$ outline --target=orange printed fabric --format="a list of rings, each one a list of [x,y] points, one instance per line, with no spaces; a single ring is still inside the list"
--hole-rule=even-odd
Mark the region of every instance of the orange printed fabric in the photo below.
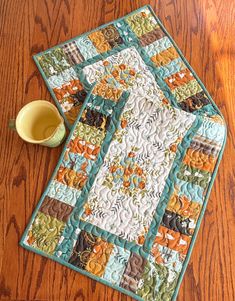
[[[108,261],[113,249],[113,244],[109,243],[98,238],[98,242],[94,247],[87,263],[86,268],[87,271],[95,275],[100,277],[104,274],[105,268],[108,262]]]
[[[83,90],[83,86],[79,80],[75,79],[67,83],[62,85],[62,87],[58,88],[54,88],[53,90],[55,95],[58,100],[62,100],[64,97],[75,94],[79,91]]]
[[[169,63],[173,60],[179,57],[179,55],[174,47],[171,47],[167,49],[152,57],[151,60],[157,65],[155,66],[160,66],[158,67],[165,65]]]
[[[209,172],[213,172],[216,161],[216,158],[211,155],[208,155],[200,151],[197,151],[193,149],[189,148],[187,151],[185,156],[183,162],[189,166],[195,168]]]
[[[79,190],[83,188],[88,178],[86,173],[81,171],[82,172],[77,172],[68,168],[64,167],[61,166],[58,171],[56,176],[56,180],[67,186],[75,188]]]
[[[97,31],[92,33],[88,36],[89,38],[92,42],[96,48],[99,53],[108,52],[106,51],[111,50],[111,48],[109,44],[106,40],[105,37],[101,31]]]
[[[103,97],[105,99],[113,100],[114,101],[118,101],[121,96],[122,92],[121,90],[114,88],[106,84],[101,82],[102,83],[97,84],[94,89],[93,92],[94,95],[97,95]]]
[[[99,155],[100,150],[100,146],[96,146],[85,141],[78,137],[72,140],[71,140],[68,146],[70,150],[70,152],[74,153],[78,153],[82,155],[87,159],[94,160],[96,160],[98,153]]]
[[[202,205],[196,202],[191,202],[193,201],[188,200],[186,196],[179,196],[175,193],[173,193],[173,194],[171,197],[167,206],[167,210],[178,214],[182,216],[182,217],[189,218],[195,220],[197,220],[201,210]]]
[[[64,114],[66,117],[68,121],[71,125],[75,122],[80,111],[81,110],[82,104],[74,106],[69,110],[70,111],[64,112]]]
[[[170,249],[177,251],[182,254],[185,255],[187,254],[191,239],[190,237],[175,231],[169,229],[163,226],[159,226],[158,232],[154,243],[158,243],[160,245],[168,247]]]
[[[184,84],[186,84],[192,80],[194,79],[194,77],[191,71],[187,68],[185,69],[180,71],[166,78],[165,81],[171,90],[172,90]]]

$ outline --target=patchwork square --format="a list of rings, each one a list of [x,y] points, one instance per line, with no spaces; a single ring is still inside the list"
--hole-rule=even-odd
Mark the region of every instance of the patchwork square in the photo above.
[[[81,155],[80,158],[91,160],[96,160],[97,156],[98,155],[100,151],[100,147],[99,145],[95,145],[88,142],[87,142],[79,137],[76,138],[70,142],[69,147],[70,152],[73,153],[73,152]],[[86,161],[76,169],[80,169],[85,171],[87,168],[88,164]],[[72,160],[67,160],[68,164],[70,163],[74,164],[71,167],[73,166],[73,170],[74,168],[75,162]]]
[[[72,80],[67,83],[65,83],[59,87],[53,89],[53,91],[57,99],[57,100],[61,101],[62,100],[66,97],[72,96],[73,95],[79,92],[79,91],[83,91],[83,86],[80,81],[81,80],[75,79],[73,80]]]
[[[150,32],[159,27],[156,21],[153,17],[152,14],[149,13],[149,10],[145,10],[133,15],[127,17],[126,20],[129,25],[134,33],[135,33],[137,37],[139,37]]]
[[[75,41],[73,41],[63,45],[62,47],[63,51],[69,60],[71,64],[77,64],[81,63],[84,59]]]
[[[200,169],[195,168],[185,164],[182,164],[177,175],[178,178],[187,182],[192,183],[195,185],[201,186],[201,187],[205,189],[206,188],[209,181],[210,181],[211,173]]]
[[[46,196],[39,210],[46,215],[56,218],[56,219],[65,223],[67,222],[70,215],[73,209],[73,207],[69,205],[47,196]]]
[[[172,297],[178,278],[179,274],[163,265],[157,264],[153,260],[149,260],[146,265],[143,274],[141,283],[139,285],[138,291],[138,295],[144,300],[171,300],[171,295]],[[165,281],[166,277],[168,280],[167,282]],[[158,292],[156,295],[156,290]]]
[[[172,250],[177,251],[182,255],[186,255],[190,244],[191,238],[188,236],[175,231],[161,225],[158,230],[157,237],[156,235],[155,243],[160,244],[158,245],[164,246]]]
[[[220,112],[203,85],[149,6],[146,6],[118,20],[105,25],[37,55],[34,59],[71,132],[67,140],[51,180],[46,188],[21,240],[20,244],[27,249],[48,257],[139,300],[175,300],[183,274],[191,253],[195,239],[224,148],[226,133],[226,125]]]
[[[88,36],[90,40],[91,40],[93,44],[96,48],[97,52],[100,53],[106,52],[112,48],[106,39],[102,31],[95,31],[97,32],[93,32]]]
[[[174,47],[170,47],[167,49],[162,51],[161,53],[157,54],[150,59],[154,62],[154,63],[156,66],[160,66],[165,65],[169,63],[173,60],[179,57],[178,53],[177,52]]]
[[[62,183],[55,180],[53,180],[49,188],[47,194],[50,198],[56,199],[69,205],[73,206],[77,203],[76,202],[80,195],[81,191],[63,184]],[[74,167],[75,164],[76,167],[76,162],[72,167],[76,170]]]
[[[73,100],[75,106],[78,106],[84,103],[85,99],[86,99],[87,93],[84,89],[82,89],[71,95],[71,97]]]
[[[136,292],[138,288],[138,285],[141,279],[145,266],[147,262],[144,258],[134,253],[132,253],[129,259],[125,270],[120,284],[121,287],[128,290],[132,292]]]
[[[118,31],[114,25],[108,25],[108,26],[104,28],[101,30],[104,36],[104,37],[109,44],[111,48],[113,48],[119,45],[123,44],[123,40]]]
[[[107,117],[103,114],[99,112],[92,110],[88,108],[89,109],[84,110],[82,115],[81,118],[81,122],[82,122],[91,126],[93,126],[101,130],[106,129],[107,129],[110,123],[110,118],[108,115]]]
[[[152,44],[154,42],[164,37],[165,37],[165,33],[163,31],[160,27],[158,27],[147,33],[142,35],[140,38],[140,42],[141,46],[145,47]]]
[[[162,219],[162,225],[176,232],[180,232],[182,234],[189,235],[187,236],[192,236],[195,226],[194,222],[188,218],[185,218],[175,213],[168,210],[166,210]]]
[[[187,98],[179,104],[182,109],[189,112],[193,112],[198,110],[204,107],[204,106],[209,104],[210,102],[208,98],[203,91],[201,92],[199,92],[194,95],[191,96]]]
[[[73,124],[73,123],[77,116],[85,99],[87,94],[80,80],[78,79],[74,79],[63,84],[59,87],[54,88],[53,91],[57,99],[58,100],[65,115],[69,124]]]
[[[91,254],[86,264],[86,265],[85,269],[92,274],[97,276],[102,277],[105,271],[106,266],[109,260],[110,255],[113,249],[113,245],[112,244],[107,242],[100,239],[98,239],[96,244],[93,249]]]
[[[176,190],[172,195],[167,206],[167,210],[174,212],[182,217],[187,218],[194,219],[192,220],[196,221],[200,213],[202,205],[199,203],[195,201],[191,201],[184,195],[178,195],[177,193],[178,191]]]
[[[41,251],[45,252],[50,255],[53,255],[56,249],[57,245],[65,227],[65,223],[49,215],[39,211],[36,216],[32,223],[32,224],[29,230],[27,239],[25,242],[25,244],[34,248]]]
[[[92,252],[94,246],[95,246],[97,239],[97,237],[83,231],[79,234],[79,235],[76,243],[71,256],[68,262],[75,266],[80,268],[85,269],[87,263]]]
[[[89,39],[88,35],[84,35],[86,36],[82,36],[74,40],[80,51],[85,60],[89,59],[93,57],[94,57],[99,54],[97,51],[97,50],[90,39]]]
[[[64,70],[57,74],[54,74],[48,78],[48,82],[47,82],[50,88],[53,90],[56,88],[61,88],[63,85],[66,86],[70,84],[70,81],[73,85],[74,81],[77,83],[78,77],[76,72],[72,66],[68,65],[68,67],[64,69]],[[49,66],[52,71],[53,69]]]
[[[119,285],[121,281],[123,273],[126,268],[130,255],[130,251],[126,250],[115,245],[114,245],[108,261],[103,276],[104,279],[114,284],[115,285]]]
[[[71,66],[70,65],[65,56],[62,49],[60,48],[56,48],[52,50],[47,52],[38,58],[38,60],[39,64],[46,76],[47,77],[53,76],[58,74],[67,69]]]

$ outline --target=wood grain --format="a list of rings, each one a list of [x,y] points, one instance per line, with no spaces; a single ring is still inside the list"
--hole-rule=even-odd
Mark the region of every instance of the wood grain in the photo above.
[[[0,179],[0,220],[0,300],[63,300],[102,301],[115,300],[130,301],[130,298],[52,261],[41,257],[25,250],[18,245],[19,240],[28,221],[50,177],[60,155],[61,148],[51,149],[24,143],[16,134],[7,128],[8,120],[15,116],[23,105],[34,99],[43,99],[52,100],[32,59],[32,55],[123,15],[146,4],[150,3],[167,29],[206,86],[224,115],[228,125],[228,139],[225,151],[191,259],[179,293],[178,300],[203,301],[235,301],[235,233],[234,229],[235,173],[235,112],[234,108],[235,32],[234,22],[235,16],[235,5],[233,0],[169,0],[165,1],[97,0],[62,1],[56,0],[0,0],[0,107],[0,164],[1,168]]]

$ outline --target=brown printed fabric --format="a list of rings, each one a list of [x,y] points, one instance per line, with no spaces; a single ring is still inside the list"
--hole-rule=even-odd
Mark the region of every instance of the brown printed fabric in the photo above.
[[[159,28],[157,28],[152,31],[148,33],[141,36],[140,38],[140,42],[141,46],[145,47],[146,46],[150,44],[159,39],[160,39],[165,36],[165,33]]]
[[[67,204],[57,200],[50,197],[46,196],[39,210],[43,213],[47,215],[51,216],[57,219],[66,223],[73,209],[73,207]]]

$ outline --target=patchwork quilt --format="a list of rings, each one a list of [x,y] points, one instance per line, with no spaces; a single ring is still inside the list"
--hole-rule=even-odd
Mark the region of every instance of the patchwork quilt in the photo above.
[[[222,116],[203,85],[149,6],[145,6],[120,19],[36,55],[34,59],[59,109],[71,131],[61,156],[50,181],[37,206],[21,240],[21,245],[27,249],[50,258],[139,300],[174,300],[187,265],[224,148],[226,133],[226,127]]]

